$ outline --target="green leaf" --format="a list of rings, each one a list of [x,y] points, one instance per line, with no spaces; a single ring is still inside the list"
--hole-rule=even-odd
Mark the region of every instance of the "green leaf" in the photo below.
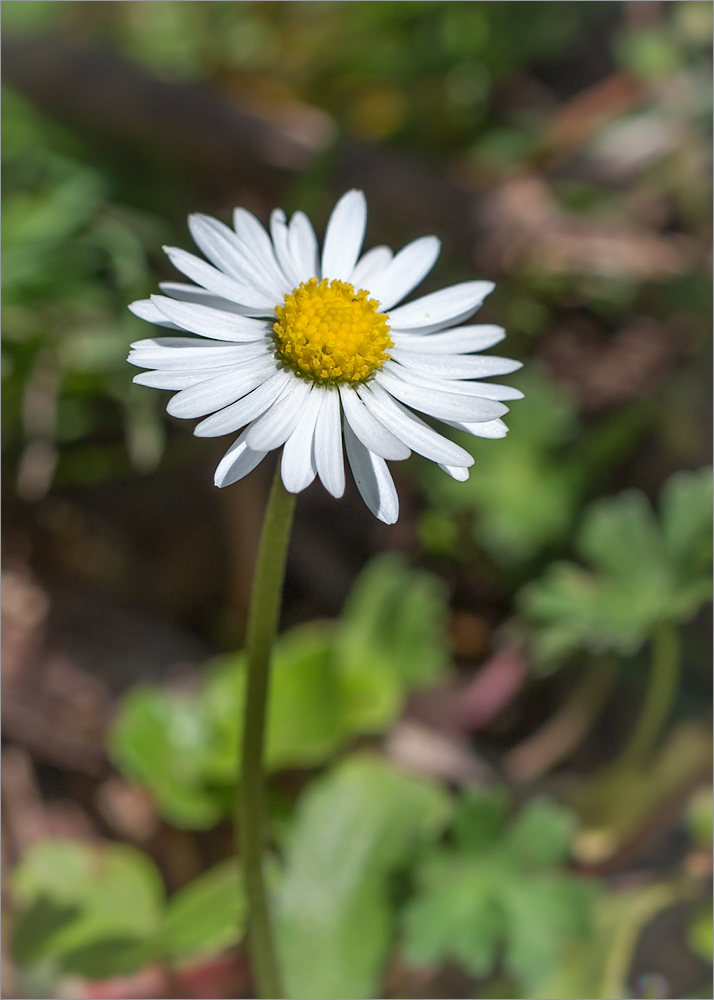
[[[523,587],[516,598],[523,614],[533,624],[533,647],[538,663],[551,667],[581,647],[597,654],[612,651],[628,655],[637,651],[659,623],[687,621],[711,595],[711,470],[702,470],[698,473],[677,473],[664,486],[658,520],[645,497],[634,490],[591,504],[585,512],[577,536],[577,549],[589,568],[563,562],[551,565],[541,578]]]
[[[467,971],[476,977],[487,977],[497,961],[499,948],[506,932],[505,915],[499,891],[485,891],[486,883],[493,888],[498,879],[497,869],[485,870],[481,862],[438,854],[422,866],[420,877],[423,889],[408,906],[405,916],[405,958],[413,965],[436,965],[448,957],[455,960]]]
[[[104,936],[99,940],[68,950],[63,954],[61,964],[64,971],[90,979],[129,975],[138,970],[154,957],[151,937],[143,939],[126,935],[121,937]]]
[[[242,878],[235,861],[229,860],[219,864],[194,880],[177,892],[168,902],[164,919],[157,938],[157,951],[166,957],[182,959],[195,954],[216,953],[236,944],[242,937],[245,929],[247,908]]]
[[[508,834],[508,841],[514,853],[523,864],[529,867],[545,867],[564,863],[567,859],[576,829],[576,822],[573,813],[551,800],[544,797],[539,797],[530,800],[522,809],[510,827]]]
[[[120,713],[109,740],[109,751],[118,767],[137,781],[152,794],[161,813],[176,826],[201,829],[214,825],[224,812],[223,800],[204,782],[204,762],[211,740],[211,732],[197,696],[142,687],[133,689],[123,700]]]
[[[651,507],[645,496],[638,491],[630,490],[622,493],[615,497],[596,501],[590,505],[580,527],[578,537],[578,550],[585,561],[615,577],[644,576],[650,573],[661,574],[665,569],[665,560],[661,533]]]
[[[272,769],[288,766],[309,766],[321,762],[333,752],[344,738],[339,684],[331,658],[332,630],[330,626],[310,625],[297,628],[283,636],[276,644],[272,660],[267,728],[266,763]],[[241,654],[214,661],[201,700],[202,711],[210,722],[212,733],[210,752],[206,759],[207,770],[215,780],[233,783],[236,777],[237,757],[245,692],[245,656]]]
[[[12,875],[11,886],[21,912],[14,932],[14,949],[20,961],[33,963],[48,958],[59,959],[66,970],[91,975],[99,969],[105,974],[122,974],[139,967],[147,958],[146,943],[160,923],[164,892],[162,880],[152,861],[141,852],[127,845],[111,844],[98,845],[68,840],[42,841],[30,849]]]
[[[695,472],[679,472],[670,477],[664,487],[660,504],[665,548],[671,558],[681,569],[683,573],[700,571],[707,575],[712,559],[712,545],[711,522],[713,497],[712,468],[704,468]]]
[[[417,892],[407,905],[404,916],[404,949],[407,962],[430,965],[453,959],[474,976],[485,977],[492,973],[502,953],[508,970],[528,996],[537,983],[557,965],[567,944],[586,935],[594,891],[591,885],[558,870],[556,866],[565,861],[575,827],[571,815],[560,806],[543,798],[528,803],[512,821],[507,822],[503,791],[470,793],[455,813],[453,846],[436,848],[426,854],[417,869]]]
[[[280,950],[289,996],[315,998],[367,998],[379,995],[380,974],[392,940],[393,921],[388,892],[388,879],[427,837],[433,837],[447,817],[448,801],[443,791],[432,782],[406,775],[376,756],[356,754],[313,783],[301,798],[287,845],[284,872],[276,904]]]
[[[309,765],[322,762],[340,745],[345,735],[342,716],[342,692],[331,657],[333,629],[312,625],[292,631],[282,638],[276,651],[271,682],[266,757],[270,767],[276,769],[282,766]]]
[[[410,568],[404,559],[394,554],[387,554],[373,560],[361,573],[343,609],[337,645],[340,672],[346,683],[355,682],[370,663],[373,672],[385,672],[397,682],[401,691],[432,682],[442,673],[449,660],[446,638],[447,595],[444,583],[432,574]]]
[[[278,640],[273,654],[267,727],[266,763],[270,769],[314,766],[330,758],[354,733],[382,730],[400,710],[403,698],[400,687],[384,665],[367,657],[346,670],[335,650],[337,627],[335,623],[311,623],[293,629]],[[245,657],[241,654],[215,661],[201,699],[202,712],[210,722],[213,734],[204,762],[211,780],[234,783],[245,689]]]
[[[510,798],[506,789],[493,789],[479,788],[467,791],[460,802],[453,821],[453,833],[456,844],[465,851],[472,851],[480,853],[494,845],[500,837],[505,826],[510,806]]]
[[[444,585],[431,574],[410,569],[402,559],[387,557],[369,564],[357,581],[342,618],[335,622],[315,622],[294,628],[277,640],[273,654],[267,727],[266,763],[269,769],[316,766],[326,761],[357,735],[383,732],[400,713],[408,690],[434,680],[449,662],[446,634],[447,601]],[[177,826],[199,829],[212,826],[230,809],[236,780],[245,690],[245,654],[217,658],[208,665],[204,682],[195,694],[148,688],[134,689],[124,700],[110,740],[111,755],[119,767],[150,791],[163,815]]]
[[[451,436],[475,457],[477,471],[465,483],[452,481],[431,464],[422,466],[423,485],[435,509],[441,513],[461,512],[473,515],[473,534],[478,543],[501,565],[511,566],[532,558],[547,545],[563,537],[572,522],[585,481],[583,471],[566,449],[577,431],[575,405],[565,389],[537,371],[532,370],[516,377],[515,382],[526,398],[516,402],[508,416],[509,435],[503,440],[492,441],[457,432]]]
[[[518,880],[511,880],[506,887],[504,903],[508,928],[505,964],[530,996],[538,985],[558,964],[566,944],[587,938],[590,925],[590,915],[595,896],[594,886],[561,874],[549,874]]]

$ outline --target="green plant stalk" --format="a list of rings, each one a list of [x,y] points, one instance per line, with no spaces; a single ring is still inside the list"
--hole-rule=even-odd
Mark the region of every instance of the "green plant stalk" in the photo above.
[[[645,699],[634,731],[621,757],[622,763],[634,766],[643,764],[654,747],[671,710],[678,684],[681,655],[679,629],[674,622],[662,622],[654,628],[651,640],[652,648],[652,662]]]
[[[677,902],[681,894],[681,888],[675,883],[664,883],[652,886],[643,892],[642,896],[625,919],[618,924],[614,940],[605,961],[599,997],[603,1000],[614,1000],[628,994],[627,981],[636,946],[644,928],[659,912]]]
[[[262,1000],[279,1000],[284,996],[271,921],[269,900],[263,870],[263,854],[265,842],[265,779],[263,757],[268,700],[271,650],[278,625],[287,554],[296,498],[283,487],[279,465],[274,477],[262,530],[252,589],[247,634],[247,686],[243,724],[237,809],[237,841],[240,852],[248,905],[248,941],[258,993]]]

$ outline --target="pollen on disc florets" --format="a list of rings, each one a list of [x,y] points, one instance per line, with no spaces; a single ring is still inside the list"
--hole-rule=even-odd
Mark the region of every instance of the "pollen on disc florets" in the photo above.
[[[364,290],[356,291],[352,285],[343,281],[311,278],[285,296],[284,304],[276,308],[277,321],[273,326],[279,355],[298,373],[320,383],[334,384],[363,382],[389,358],[388,349],[393,346],[386,315],[378,312],[379,303]]]

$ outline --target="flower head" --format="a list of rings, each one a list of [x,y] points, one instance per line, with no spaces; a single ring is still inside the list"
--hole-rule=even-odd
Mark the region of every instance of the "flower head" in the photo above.
[[[321,256],[311,222],[299,211],[288,222],[282,210],[272,212],[269,235],[257,219],[243,208],[235,211],[233,229],[206,215],[191,215],[188,224],[196,244],[211,263],[177,248],[165,248],[175,267],[196,284],[162,283],[163,294],[133,303],[130,308],[139,317],[157,325],[196,335],[160,337],[134,342],[128,361],[147,370],[133,379],[140,384],[177,391],[166,408],[174,417],[203,418],[194,430],[198,436],[217,436],[242,430],[215,470],[215,485],[222,487],[237,481],[254,469],[270,450],[283,446],[281,474],[286,489],[299,493],[317,477],[334,497],[343,495],[345,484],[343,444],[358,488],[370,511],[388,524],[398,519],[398,497],[385,460],[406,460],[412,450],[432,460],[455,479],[465,480],[474,457],[419,418],[415,410],[478,436],[496,438],[506,435],[503,401],[522,397],[518,389],[476,380],[514,372],[521,364],[509,359],[475,354],[503,340],[504,332],[498,325],[462,326],[494,287],[489,281],[470,281],[397,305],[427,276],[438,256],[440,243],[433,235],[417,239],[395,254],[384,245],[361,254],[368,210],[363,192],[352,190],[340,198],[329,219]]]

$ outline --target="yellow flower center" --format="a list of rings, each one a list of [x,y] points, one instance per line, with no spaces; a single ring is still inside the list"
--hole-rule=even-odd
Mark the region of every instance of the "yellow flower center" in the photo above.
[[[277,321],[273,327],[279,354],[296,372],[318,382],[332,384],[363,382],[391,356],[386,351],[393,346],[386,315],[378,312],[379,303],[362,290],[356,292],[352,285],[343,281],[311,278],[286,295],[284,305],[276,307]]]

